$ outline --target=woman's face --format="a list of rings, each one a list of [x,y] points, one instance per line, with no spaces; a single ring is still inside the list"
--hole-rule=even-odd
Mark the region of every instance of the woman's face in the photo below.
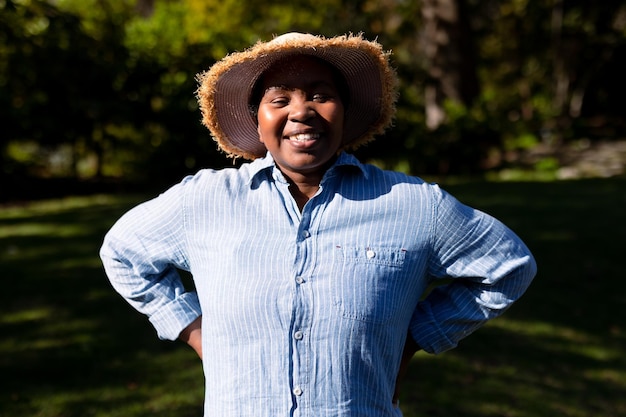
[[[260,140],[266,147],[283,173],[292,180],[320,180],[327,168],[333,161],[342,142],[344,119],[344,108],[331,67],[322,61],[306,56],[302,56],[279,62],[265,72],[261,87],[263,94],[259,103],[258,118],[258,129]]]

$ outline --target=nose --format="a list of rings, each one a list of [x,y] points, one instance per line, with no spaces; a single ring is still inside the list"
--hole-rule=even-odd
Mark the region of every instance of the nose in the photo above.
[[[304,97],[299,97],[291,99],[290,105],[289,120],[295,122],[303,122],[315,116],[315,112],[310,102]]]

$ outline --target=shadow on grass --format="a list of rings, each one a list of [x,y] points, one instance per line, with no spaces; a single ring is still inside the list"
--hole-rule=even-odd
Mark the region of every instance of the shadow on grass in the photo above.
[[[603,416],[610,417],[626,415],[626,362],[623,357],[626,335],[622,309],[626,302],[626,282],[621,264],[626,236],[626,179],[546,183],[470,183],[445,187],[461,200],[496,216],[512,227],[531,246],[539,265],[539,274],[525,297],[500,319],[495,320],[452,351],[435,357],[420,353],[413,359],[410,377],[403,389],[401,400],[405,417],[440,416],[471,417]],[[0,416],[76,417],[81,416],[201,416],[203,389],[201,366],[191,350],[179,344],[158,341],[152,327],[112,291],[105,277],[97,255],[101,240],[112,223],[141,197],[93,196],[50,201],[0,209],[0,257],[4,283],[0,298],[0,375]]]
[[[137,197],[115,198],[96,196],[41,202],[20,207],[3,208],[0,212],[0,261],[3,271],[4,291],[0,292],[0,331],[3,335],[0,348],[0,412],[1,416],[197,416],[201,414],[203,383],[199,360],[184,346],[158,341],[151,327],[114,293],[105,277],[97,255],[103,236],[116,218],[137,201]]]

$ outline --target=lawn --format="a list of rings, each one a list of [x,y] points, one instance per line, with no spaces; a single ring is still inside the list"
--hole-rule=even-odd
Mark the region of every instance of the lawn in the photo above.
[[[490,213],[508,223],[531,246],[539,265],[539,274],[525,297],[503,317],[492,322],[461,344],[457,349],[437,356],[416,354],[401,400],[405,417],[555,417],[617,417],[626,415],[626,306],[626,274],[621,262],[626,254],[626,178],[543,183],[467,183],[445,186],[461,200]],[[59,417],[113,416],[132,417],[193,417],[201,416],[203,389],[201,365],[191,350],[181,344],[159,341],[150,325],[113,292],[104,275],[97,254],[104,233],[121,214],[144,197],[101,195],[43,201],[0,208],[0,261],[4,282],[0,300],[0,416]]]

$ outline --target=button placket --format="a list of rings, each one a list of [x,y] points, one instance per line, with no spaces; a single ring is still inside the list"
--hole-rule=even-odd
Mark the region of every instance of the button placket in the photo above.
[[[298,223],[293,224],[297,226],[296,237],[296,250],[294,262],[294,309],[291,323],[292,327],[292,361],[291,392],[299,408],[306,409],[310,400],[309,396],[306,392],[311,376],[311,345],[310,323],[313,302],[311,285],[315,285],[313,273],[315,256],[313,254],[313,250],[317,242],[318,223],[324,207],[318,204],[321,197],[317,195],[305,205]]]

